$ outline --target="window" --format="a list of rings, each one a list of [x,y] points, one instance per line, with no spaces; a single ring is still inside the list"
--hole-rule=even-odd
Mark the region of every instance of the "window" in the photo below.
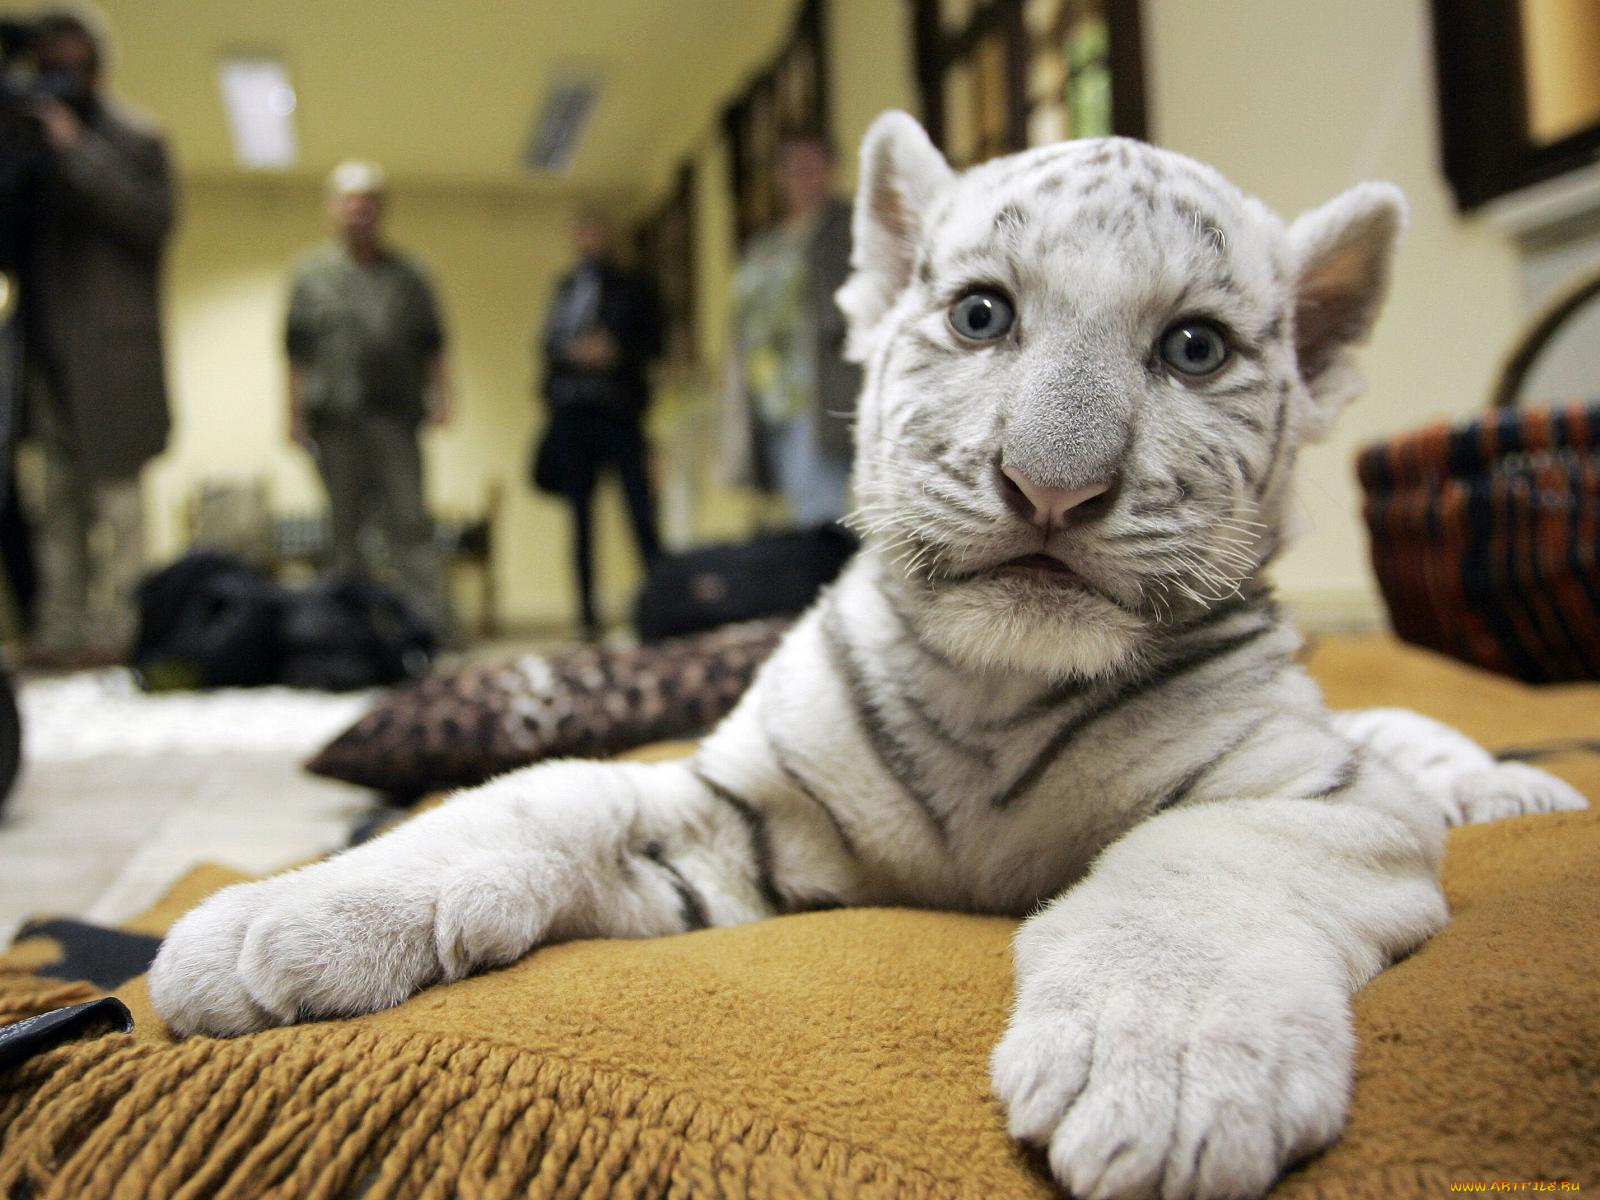
[[[912,0],[918,69],[925,124],[955,166],[962,167],[1005,153],[1066,138],[1118,134],[1140,137],[1145,133],[1138,0]]]
[[[1461,210],[1470,210],[1498,196],[1594,162],[1600,155],[1600,5],[1593,0],[1433,0],[1433,27],[1444,169]]]

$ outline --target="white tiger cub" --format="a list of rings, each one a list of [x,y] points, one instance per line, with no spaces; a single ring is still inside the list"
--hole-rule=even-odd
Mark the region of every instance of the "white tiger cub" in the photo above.
[[[1282,539],[1292,460],[1357,389],[1346,351],[1370,329],[1404,211],[1393,187],[1366,183],[1288,226],[1205,166],[1128,139],[1088,140],[1037,149],[954,174],[910,116],[889,112],[867,134],[855,220],[855,274],[839,295],[866,372],[854,473],[866,543],[844,576],[792,630],[739,705],[688,762],[654,765],[559,762],[508,775],[328,862],[218,894],[172,929],[150,975],[156,1005],[176,1032],[230,1035],[310,1017],[370,1011],[559,938],[662,935],[829,905],[911,904],[1031,916],[1016,939],[1017,1002],[991,1070],[1014,1136],[1045,1146],[1054,1175],[1078,1197],[1234,1197],[1263,1193],[1284,1165],[1330,1142],[1344,1124],[1354,1062],[1350,993],[1446,921],[1437,872],[1446,821],[1584,804],[1567,786],[1527,767],[1500,767],[1458,734],[1411,714],[1331,715],[1293,656],[1300,642],[1270,601],[1261,573]]]

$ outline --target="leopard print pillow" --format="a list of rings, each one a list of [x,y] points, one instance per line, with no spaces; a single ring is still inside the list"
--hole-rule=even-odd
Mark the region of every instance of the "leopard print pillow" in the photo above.
[[[790,622],[775,620],[744,623],[636,648],[577,647],[487,664],[476,664],[400,686],[306,764],[311,772],[405,797],[474,784],[547,757],[603,757],[652,741],[691,735],[708,729],[733,707]]]

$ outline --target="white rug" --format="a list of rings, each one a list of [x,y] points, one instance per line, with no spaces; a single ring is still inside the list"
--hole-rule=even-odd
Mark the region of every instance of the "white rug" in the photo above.
[[[207,692],[143,693],[126,669],[106,669],[32,681],[24,685],[18,700],[23,719],[24,762],[80,760],[111,755],[218,754],[232,752],[278,752],[307,756],[359,717],[371,705],[373,693],[319,693],[282,688],[226,689]]]
[[[309,776],[299,764],[364,711],[373,697],[268,689],[147,695],[138,691],[127,672],[112,670],[27,682],[18,696],[24,731],[23,775],[0,815],[0,947],[26,916],[49,913],[115,924],[153,903],[170,884],[199,862],[216,862],[261,874],[344,846],[351,826],[372,803],[373,793]]]

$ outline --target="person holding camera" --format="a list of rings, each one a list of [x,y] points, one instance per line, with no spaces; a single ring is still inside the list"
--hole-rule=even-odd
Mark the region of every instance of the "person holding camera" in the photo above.
[[[43,156],[22,272],[29,433],[41,443],[45,461],[38,627],[32,658],[42,665],[68,666],[120,660],[127,652],[135,621],[133,595],[144,566],[140,471],[166,447],[170,426],[159,309],[162,256],[175,219],[175,196],[166,144],[158,129],[108,100],[103,93],[103,42],[86,18],[66,11],[47,14],[30,26],[28,50],[36,85],[18,100],[37,123]]]

